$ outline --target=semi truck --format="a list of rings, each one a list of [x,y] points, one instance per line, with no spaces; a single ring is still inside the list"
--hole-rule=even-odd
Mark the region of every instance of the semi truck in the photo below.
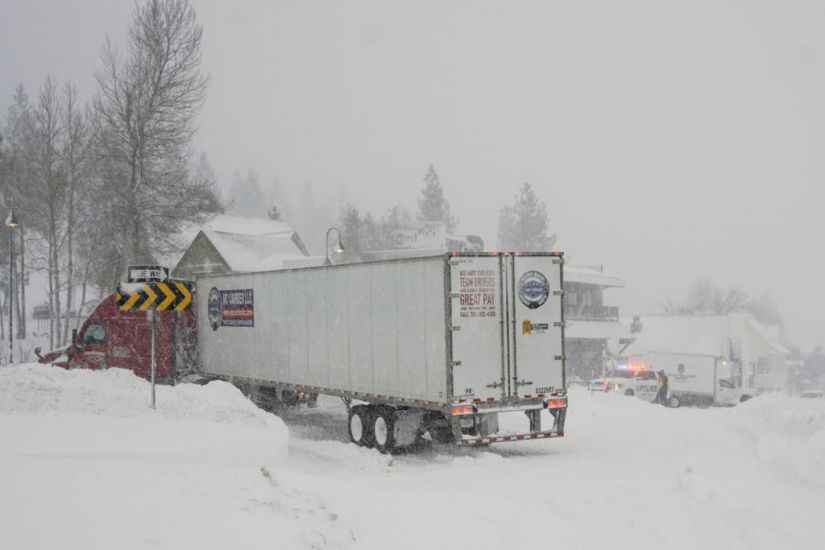
[[[668,379],[669,393],[666,404],[671,407],[678,407],[682,405],[707,406],[733,406],[740,402],[750,399],[751,395],[735,384],[732,375],[730,363],[722,357],[700,354],[664,352],[648,352],[639,358],[639,362],[651,370],[664,370]]]
[[[567,406],[564,360],[563,253],[451,253],[434,256],[252,273],[196,276],[193,308],[187,312],[157,312],[157,379],[172,382],[194,374],[207,380],[225,380],[252,394],[279,402],[312,402],[319,394],[342,398],[348,410],[348,434],[353,443],[387,452],[415,445],[422,440],[469,445],[563,437]],[[73,337],[72,346],[42,356],[41,361],[69,368],[128,368],[146,378],[150,366],[147,312],[120,312],[113,294],[102,301]],[[500,427],[499,418],[503,414],[519,419],[517,427]]]

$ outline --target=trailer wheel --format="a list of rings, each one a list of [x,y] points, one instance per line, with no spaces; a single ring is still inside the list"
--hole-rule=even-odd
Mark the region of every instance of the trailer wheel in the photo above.
[[[634,396],[634,390],[632,389],[628,389],[625,391],[625,395],[628,396]]]
[[[680,399],[674,396],[671,396],[667,401],[667,406],[673,408],[678,408],[681,404]]]
[[[351,441],[360,446],[370,447],[373,445],[372,426],[372,419],[369,413],[369,407],[362,405],[357,405],[350,409],[348,417],[348,432]]]
[[[384,454],[389,453],[395,450],[395,411],[388,407],[377,407],[376,413],[373,420],[373,437],[374,447]]]

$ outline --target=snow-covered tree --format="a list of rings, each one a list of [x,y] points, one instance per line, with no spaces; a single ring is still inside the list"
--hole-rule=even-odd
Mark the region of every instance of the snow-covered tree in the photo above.
[[[230,206],[230,214],[247,217],[263,217],[267,212],[266,206],[267,202],[262,191],[260,184],[260,179],[256,171],[250,169],[247,173],[246,177],[242,177],[237,173],[234,175],[228,198]]]
[[[106,212],[109,235],[120,235],[121,243],[108,251],[113,254],[109,285],[113,286],[121,277],[128,262],[151,261],[157,253],[170,251],[169,235],[176,235],[184,224],[201,221],[222,208],[213,183],[197,179],[193,174],[192,147],[196,118],[204,101],[208,80],[201,70],[201,47],[202,29],[188,0],[148,0],[135,6],[124,50],[120,50],[107,37],[101,53],[102,66],[96,74],[98,91],[93,101],[96,155],[101,183],[98,196],[110,203],[101,206],[101,214]]]
[[[357,261],[362,252],[373,248],[373,243],[375,231],[375,225],[369,213],[362,215],[356,206],[352,204],[345,204],[341,209],[338,226],[345,249],[344,258],[345,261]]]
[[[504,250],[515,250],[529,252],[543,252],[551,250],[556,240],[556,234],[548,235],[548,217],[546,205],[543,201],[539,201],[529,183],[525,182],[515,196],[514,205],[501,208],[499,223],[499,247]]]
[[[665,313],[673,315],[725,315],[735,312],[748,312],[757,320],[768,325],[783,325],[782,317],[773,299],[767,294],[752,300],[745,292],[737,288],[724,289],[708,278],[697,278],[691,284],[683,301],[679,302],[668,301],[663,308]]]
[[[346,256],[348,260],[353,261],[358,258],[361,253],[366,251],[389,250],[397,249],[399,245],[399,232],[411,219],[410,213],[398,205],[388,210],[386,215],[375,221],[370,213],[361,214],[356,206],[347,203],[341,210],[338,226],[341,230],[347,252]]]
[[[424,177],[424,185],[421,190],[421,196],[418,200],[418,204],[419,210],[417,216],[418,221],[437,222],[444,222],[447,233],[453,233],[457,225],[457,220],[451,213],[450,207],[449,203],[444,196],[444,190],[434,166],[430,164]]]
[[[28,249],[24,233],[33,237],[29,262],[21,265],[22,282],[27,267],[44,270],[47,274],[51,345],[61,345],[67,342],[69,327],[69,313],[74,307],[81,202],[89,199],[88,125],[84,106],[79,105],[77,88],[68,84],[61,89],[52,78],[47,78],[40,88],[35,101],[30,105],[23,89],[18,88],[13,105],[7,116],[6,125],[11,141],[11,150],[15,160],[15,168],[8,183],[8,191],[16,200],[16,210],[25,223],[16,231],[20,240],[16,253],[22,261]],[[21,290],[18,302],[21,309],[25,311],[25,293]],[[18,324],[22,335],[26,331],[23,314]]]

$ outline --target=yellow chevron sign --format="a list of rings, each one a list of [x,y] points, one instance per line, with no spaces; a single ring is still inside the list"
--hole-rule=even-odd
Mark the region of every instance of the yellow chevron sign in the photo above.
[[[192,295],[191,283],[178,281],[176,282],[162,282],[126,283],[118,287],[117,306],[120,311],[129,311],[133,310],[144,311],[148,310],[167,311],[183,311],[191,307]]]

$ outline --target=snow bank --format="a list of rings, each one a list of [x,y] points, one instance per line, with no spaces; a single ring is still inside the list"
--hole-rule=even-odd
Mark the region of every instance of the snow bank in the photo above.
[[[759,458],[782,468],[787,472],[802,479],[825,485],[825,400],[804,399],[775,394],[770,394],[744,403],[732,410],[726,423],[746,436],[751,449]]]
[[[286,428],[278,418],[259,409],[248,400],[231,384],[217,381],[203,386],[184,384],[174,386],[156,385],[156,410],[150,408],[150,386],[147,381],[124,369],[110,369],[105,371],[69,370],[36,364],[0,368],[0,413],[63,414],[83,414],[122,417],[162,418],[175,421],[193,420],[271,428],[282,439],[286,437]]]
[[[766,395],[732,409],[671,409],[616,394],[572,389],[565,438],[471,449],[445,448],[391,457],[347,443],[346,412],[337,399],[322,398],[318,409],[290,411],[285,417],[291,428],[289,457],[283,462],[286,431],[280,420],[256,409],[229,385],[158,387],[158,410],[150,410],[148,383],[125,372],[64,371],[42,365],[0,369],[0,548],[158,548],[181,549],[311,548],[406,549],[470,547],[477,549],[536,547],[549,544],[582,549],[723,548],[730,550],[820,547],[825,496],[825,402]]]
[[[287,547],[302,547],[315,540],[316,517],[307,528],[306,508],[318,513],[303,494],[284,488],[281,483],[289,433],[281,420],[256,408],[228,383],[214,382],[205,386],[187,385],[157,387],[157,410],[150,409],[150,384],[128,372],[116,369],[100,372],[61,369],[40,364],[0,368],[0,516],[4,519],[0,535],[0,548],[249,548],[259,548],[279,540]]]

